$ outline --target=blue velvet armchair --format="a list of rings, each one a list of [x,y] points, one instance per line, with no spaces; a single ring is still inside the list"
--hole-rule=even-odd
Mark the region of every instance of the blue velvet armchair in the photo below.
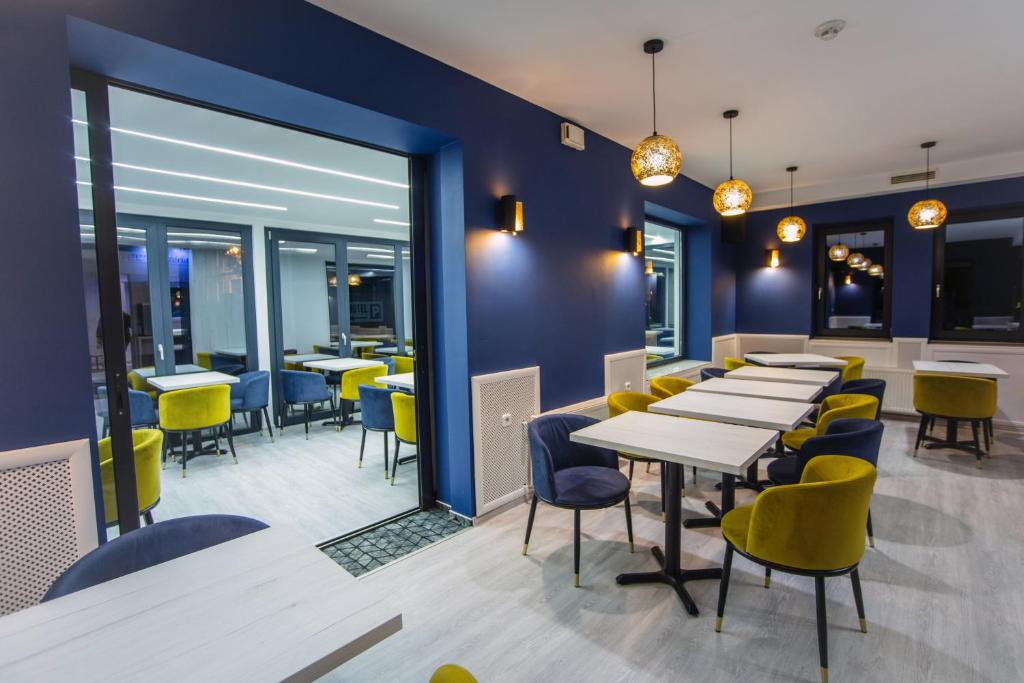
[[[574,510],[574,585],[579,587],[580,539],[580,511],[586,509],[601,509],[624,503],[630,553],[633,551],[633,532],[628,494],[630,487],[629,479],[619,470],[619,460],[616,451],[570,442],[571,433],[597,422],[594,418],[570,414],[553,414],[535,418],[528,427],[534,493],[531,503],[523,549],[526,556],[538,501],[542,500],[551,506]]]
[[[241,413],[261,412],[263,421],[266,422],[271,441],[273,442],[274,436],[268,410],[269,398],[270,372],[263,370],[242,373],[239,377],[239,383],[230,385],[230,403],[232,414]],[[262,428],[259,433],[262,435]]]
[[[881,419],[882,407],[886,386],[885,380],[872,378],[863,378],[848,381],[843,383],[841,393],[850,393],[863,394],[873,396],[878,400],[878,407],[876,415],[876,419]]]
[[[701,381],[704,381],[715,378],[723,378],[726,372],[725,368],[716,368],[712,367],[710,368],[702,368],[700,372],[700,377]]]
[[[328,388],[324,375],[314,372],[287,370],[281,370],[282,397],[285,408],[283,412],[281,426],[282,432],[288,409],[300,404],[303,408],[304,416],[305,435],[308,440],[313,406],[326,402],[330,403],[332,416],[337,413],[334,393]]]
[[[129,389],[129,407],[132,427],[154,427],[159,425],[159,418],[155,403],[151,396],[143,391]],[[102,418],[101,438],[107,437],[109,433],[109,410],[107,388],[101,385],[97,390],[97,397],[101,400],[96,412]]]
[[[394,414],[392,404],[391,395],[395,390],[364,384],[358,386],[362,432],[358,464],[358,468],[362,466],[367,431],[383,432],[384,444],[384,472],[387,479],[389,457],[388,433],[395,430]]]

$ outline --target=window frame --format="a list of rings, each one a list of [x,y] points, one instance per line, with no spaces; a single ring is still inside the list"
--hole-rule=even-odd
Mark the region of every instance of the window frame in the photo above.
[[[812,298],[812,330],[814,338],[846,338],[891,340],[893,271],[893,220],[889,218],[883,218],[813,225],[814,244],[813,249],[814,264],[813,268],[814,276],[811,294]],[[872,329],[828,328],[826,324],[824,291],[827,272],[827,236],[838,234],[879,231],[883,232],[885,245],[883,266],[886,285],[883,291],[882,327],[876,330]]]
[[[679,233],[679,242],[681,254],[679,260],[679,271],[676,276],[679,292],[677,296],[677,331],[676,335],[680,340],[679,353],[656,361],[646,361],[645,368],[650,369],[681,361],[686,359],[686,348],[687,276],[688,272],[687,263],[688,247],[687,232],[686,227],[660,219],[647,216],[644,220],[646,236],[646,224],[653,224],[661,228],[672,230]],[[647,261],[646,240],[642,257],[642,273]],[[645,318],[644,333],[646,337],[647,325]],[[646,352],[646,338],[644,347]],[[646,291],[646,281],[644,287]]]
[[[933,231],[932,260],[932,285],[930,290],[931,308],[930,341],[945,342],[966,342],[1019,345],[1024,344],[1024,324],[1017,332],[1008,332],[993,330],[944,330],[943,304],[945,300],[945,250],[947,224],[966,223],[1004,218],[1024,218],[1024,203],[1009,204],[985,207],[977,207],[950,211],[946,221]]]

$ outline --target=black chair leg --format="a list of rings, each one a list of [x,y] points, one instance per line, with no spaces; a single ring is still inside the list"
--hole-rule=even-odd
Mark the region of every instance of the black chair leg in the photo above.
[[[340,416],[333,391],[332,391],[330,396],[331,412],[332,419],[335,421],[335,425],[336,431],[341,431]]]
[[[266,424],[267,430],[269,434],[271,442],[274,443],[274,435],[272,425],[269,415],[267,405],[262,408],[263,419]]]
[[[981,421],[981,425],[984,442],[984,449],[987,456],[990,457],[990,439],[989,422],[991,422],[988,419]]]
[[[311,412],[311,404],[304,404],[304,419],[305,437],[307,441],[309,438],[309,432]]]
[[[631,458],[628,465],[628,479],[632,482],[634,471],[634,467],[635,463]]]
[[[764,588],[770,588],[771,576],[772,571],[770,567],[765,567],[764,583],[763,581]]]
[[[859,569],[854,569],[850,574],[859,621],[861,632],[867,633],[867,626],[863,598],[859,576]]]
[[[395,438],[396,446],[396,451],[394,457],[392,461],[391,470],[391,485],[394,486],[397,474],[397,468],[399,464],[398,451],[398,446],[399,442],[397,434]],[[386,432],[385,434],[385,440],[386,438]]]
[[[233,458],[234,464],[238,464],[237,455],[233,443],[233,424],[229,421],[226,428],[226,433],[229,449],[231,453]]]
[[[715,629],[716,632],[721,632],[730,578],[731,567],[734,551],[733,547],[727,543],[723,565],[718,599],[717,614]]]
[[[574,513],[574,586],[579,588],[580,564],[580,510],[575,508]]]
[[[401,443],[396,434],[396,446],[394,454],[394,462],[397,466],[399,448]],[[385,451],[385,478],[388,479],[388,469],[387,454]]]
[[[161,448],[161,468],[164,469],[166,468],[168,448],[169,442],[169,435],[164,431],[163,438]]]
[[[693,483],[696,487],[697,481],[697,467],[695,466],[693,467],[692,468],[692,477]]]
[[[981,449],[979,435],[979,420],[971,420],[971,425],[973,441],[973,446],[976,457],[977,465],[980,469],[983,456],[983,453]]]
[[[362,467],[363,456],[365,447],[366,433],[365,427],[362,428],[361,442],[359,454],[358,464],[358,468]]]
[[[389,446],[387,436],[387,432],[383,432],[384,444],[384,462],[385,474],[387,475],[388,466]],[[396,438],[396,451],[397,449],[397,436]],[[397,457],[395,459],[397,462]]]
[[[875,546],[873,528],[870,508],[869,507],[867,518],[867,533],[870,547],[874,548]]]
[[[924,437],[928,428],[929,422],[934,420],[925,414],[922,414],[914,446],[913,456],[916,457],[920,444]]]
[[[825,578],[820,576],[815,578],[816,613],[818,644],[819,648],[820,670],[822,683],[828,682],[827,632],[826,604],[825,587]]]
[[[629,546],[629,552],[634,553],[634,541],[633,528],[632,524],[630,503],[627,492],[627,496],[624,500],[624,505],[626,522],[627,534]]]
[[[143,518],[146,525],[153,525],[154,521],[151,511],[147,511],[143,514]]]
[[[185,433],[181,433],[181,446],[182,450],[181,454],[182,472],[182,477],[185,478],[187,477],[187,447],[188,435]]]
[[[522,550],[523,556],[527,555],[528,547],[534,521],[538,501],[538,497],[534,494],[531,501],[530,510],[528,516],[526,532]]]

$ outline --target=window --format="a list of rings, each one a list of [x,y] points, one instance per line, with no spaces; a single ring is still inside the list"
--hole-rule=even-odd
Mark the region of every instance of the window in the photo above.
[[[953,213],[945,226],[936,230],[934,237],[934,265],[932,337],[938,339],[961,339],[1022,342],[1024,337],[1021,330],[1022,282],[1024,273],[1024,206],[990,210],[976,210]]]
[[[685,350],[685,313],[684,302],[685,260],[684,233],[679,229],[646,221],[644,230],[645,258],[644,270],[646,309],[645,344],[649,366],[681,358]]]
[[[880,223],[856,223],[815,227],[815,245],[814,330],[815,336],[889,338],[891,322],[892,227],[890,222]]]

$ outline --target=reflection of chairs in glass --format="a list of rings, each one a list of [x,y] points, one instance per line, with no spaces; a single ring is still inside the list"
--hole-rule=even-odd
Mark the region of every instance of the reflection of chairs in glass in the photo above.
[[[374,381],[377,378],[390,374],[393,365],[381,360],[379,364],[363,368],[358,368],[344,372],[342,376],[340,396],[341,400],[342,428],[350,423],[350,415],[354,408],[354,404],[360,400],[358,388],[361,384],[367,384],[378,387],[385,386]]]
[[[136,370],[128,371],[127,377],[130,388],[138,391],[142,391],[148,394],[155,399],[157,395],[157,391],[148,382],[146,378],[139,374]]]
[[[395,374],[401,374],[414,372],[415,365],[414,358],[407,356],[396,356],[393,356],[394,364],[394,370]]]
[[[132,428],[158,426],[159,420],[154,400],[148,393],[129,388],[129,405]],[[101,417],[102,422],[101,433],[101,438],[107,436],[109,432],[109,407],[107,390],[105,386],[97,387],[97,394],[100,401],[96,414]]]
[[[391,393],[391,399],[393,408],[396,445],[392,464],[391,485],[395,483],[398,465],[416,461],[417,453],[400,459],[399,448],[402,443],[415,446],[417,441],[415,405],[415,396],[401,392],[396,391]]]
[[[264,370],[260,370],[240,374],[238,383],[230,385],[230,401],[232,414],[241,413],[247,418],[248,413],[260,411],[265,422],[272,442],[274,437],[271,421],[268,413],[270,373]],[[262,428],[259,433],[262,437]]]
[[[361,469],[365,445],[367,431],[382,432],[384,440],[384,468],[385,478],[388,478],[388,433],[395,431],[395,420],[391,397],[393,390],[368,384],[362,384],[357,387],[361,411],[361,420],[362,432],[358,464]]]
[[[196,351],[196,364],[207,369],[211,370],[213,369],[212,352]]]
[[[219,435],[221,427],[226,427],[226,435],[233,460],[237,465],[237,457],[233,444],[233,432],[231,422],[230,395],[229,387],[225,384],[182,389],[162,393],[159,398],[159,410],[160,426],[165,434],[179,434],[182,447],[181,457],[182,477],[187,477],[187,433],[196,433],[193,442],[193,455],[198,455],[202,446],[201,431],[207,429],[214,430],[215,440]],[[220,454],[219,443],[215,445],[217,455]]]
[[[140,429],[132,432],[138,505],[138,514],[142,516],[147,524],[153,524],[151,511],[160,501],[161,454],[164,435],[157,429]],[[98,443],[98,453],[104,506],[105,522],[108,527],[118,523],[111,438],[103,438]]]
[[[339,356],[339,347],[334,347],[327,345],[313,345],[313,353],[326,355]]]
[[[284,407],[282,411],[281,427],[282,433],[288,414],[288,410],[297,405],[303,406],[305,435],[308,440],[313,406],[330,402],[332,416],[337,413],[334,394],[328,387],[324,376],[315,372],[292,370],[282,370],[280,374]]]

